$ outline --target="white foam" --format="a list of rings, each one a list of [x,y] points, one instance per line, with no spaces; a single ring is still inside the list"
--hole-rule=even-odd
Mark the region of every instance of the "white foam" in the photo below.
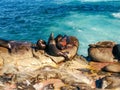
[[[81,2],[95,2],[106,1],[104,2],[109,1],[118,1],[116,0],[81,0]]]
[[[117,18],[120,18],[120,12],[116,13],[113,13],[112,15]]]
[[[80,29],[76,30],[79,32],[82,32],[82,30]]]

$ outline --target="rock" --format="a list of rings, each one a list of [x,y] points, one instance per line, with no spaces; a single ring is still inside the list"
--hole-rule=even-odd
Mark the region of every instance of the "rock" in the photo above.
[[[107,77],[103,78],[103,80],[102,83],[103,81],[102,88],[102,89],[106,89],[115,90],[119,90],[120,88],[120,76],[118,75],[113,75],[111,76],[105,76]]]
[[[88,69],[89,67],[88,63],[83,57],[79,56],[76,55],[72,60],[66,62],[61,64],[59,68],[62,69],[71,69],[69,70],[76,69]]]
[[[88,56],[92,59],[90,60],[101,62],[114,62],[115,61],[114,57],[112,53],[113,46],[115,45],[115,42],[109,41],[101,41],[103,42],[99,42],[95,44],[90,44],[88,50]]]
[[[98,71],[102,70],[102,68],[112,63],[109,62],[103,62],[105,63],[101,62],[103,63],[99,62],[95,62],[91,61],[89,64],[91,69],[94,70]]]
[[[120,63],[118,62],[111,64],[104,67],[103,70],[110,72],[120,73]]]
[[[5,72],[10,73],[15,73],[20,72],[18,73],[22,72],[20,73],[24,72],[22,73],[34,71],[42,67],[47,65],[48,67],[48,65],[56,67],[57,66],[55,62],[53,62],[51,58],[46,56],[40,52],[36,52],[31,49],[33,48],[30,48],[30,49],[26,51],[22,50],[21,50],[16,53],[11,53],[7,52],[3,53],[4,52],[0,51],[0,60],[2,71],[2,73],[7,73]],[[33,53],[37,55],[38,58],[34,57]]]

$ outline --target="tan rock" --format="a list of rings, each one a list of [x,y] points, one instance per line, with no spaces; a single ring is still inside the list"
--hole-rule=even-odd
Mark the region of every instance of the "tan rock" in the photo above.
[[[115,45],[115,42],[109,41],[102,41],[104,42],[99,42],[95,44],[91,44],[89,45],[88,54],[91,59],[92,60],[100,62],[111,62],[115,61],[114,57],[112,53],[113,46]]]
[[[105,66],[104,69],[105,70],[109,72],[113,72],[118,73],[120,72],[120,63],[118,62],[116,63],[115,63]]]
[[[103,81],[102,88],[102,89],[106,89],[115,90],[119,90],[120,88],[120,76],[113,75],[111,76],[105,76],[107,77],[103,78],[103,80],[102,83]]]
[[[47,65],[48,67],[49,65],[52,66],[56,67],[55,61],[54,63],[50,57],[46,57],[46,56],[39,52],[33,52],[38,54],[36,54],[37,56],[38,57],[34,57],[32,50],[33,49],[26,50],[28,51],[21,50],[16,53],[9,53],[7,50],[4,54],[4,50],[3,52],[1,51],[5,49],[1,49],[0,54],[0,63],[2,70],[3,73],[15,73],[20,72],[18,73],[23,72],[30,72],[38,69],[42,67]]]

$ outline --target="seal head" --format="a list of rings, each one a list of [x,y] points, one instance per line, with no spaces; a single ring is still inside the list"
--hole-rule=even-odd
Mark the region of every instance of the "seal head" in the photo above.
[[[40,40],[37,41],[36,45],[38,50],[45,50],[46,46],[46,42],[45,41],[40,39]]]

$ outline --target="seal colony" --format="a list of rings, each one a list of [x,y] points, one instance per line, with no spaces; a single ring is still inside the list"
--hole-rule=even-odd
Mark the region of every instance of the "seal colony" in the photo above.
[[[84,57],[80,55],[76,54],[79,47],[79,43],[77,38],[73,36],[62,35],[60,34],[54,38],[54,36],[52,32],[49,37],[47,42],[41,39],[38,40],[35,44],[30,42],[23,42],[19,41],[9,40],[0,39],[0,89],[3,90],[119,90],[120,88],[120,64],[119,60],[120,54],[119,55],[120,49],[120,45],[115,43],[115,42],[110,41],[106,41],[98,42],[94,44],[90,44],[88,50],[88,57]]]

